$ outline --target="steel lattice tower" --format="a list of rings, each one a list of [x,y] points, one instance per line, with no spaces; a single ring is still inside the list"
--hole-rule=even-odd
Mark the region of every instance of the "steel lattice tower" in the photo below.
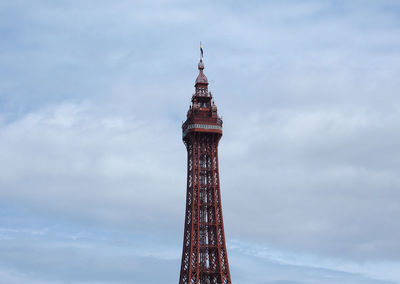
[[[195,83],[195,93],[192,97],[191,104],[187,114],[187,119],[182,126],[184,143],[187,149],[187,193],[184,234],[182,259],[179,284],[230,284],[231,282],[225,239],[221,202],[218,161],[218,144],[222,134],[222,120],[217,113],[217,108],[213,100],[211,92],[208,92],[208,81],[203,72],[204,65],[201,59],[198,65],[199,73]]]

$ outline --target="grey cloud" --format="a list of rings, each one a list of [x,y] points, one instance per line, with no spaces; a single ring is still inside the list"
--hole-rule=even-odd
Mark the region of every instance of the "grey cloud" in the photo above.
[[[138,256],[133,253],[134,248],[110,246],[105,245],[99,246],[95,244],[79,243],[63,243],[48,241],[46,243],[38,242],[29,242],[31,243],[3,241],[0,249],[2,253],[0,274],[4,274],[7,278],[3,278],[0,283],[63,283],[67,282],[74,283],[157,283],[163,282],[170,283],[176,282],[176,273],[174,273],[177,260],[169,260],[152,257]],[[163,273],[152,273],[156,270]],[[10,282],[1,282],[6,280]]]
[[[257,116],[253,119],[238,121],[229,127],[238,129],[229,141],[221,145],[221,165],[223,174],[224,196],[228,205],[225,221],[242,235],[255,236],[274,243],[316,252],[361,259],[368,258],[397,258],[399,248],[397,244],[399,222],[394,216],[399,216],[398,205],[398,153],[396,146],[400,141],[398,135],[393,133],[399,113],[371,115],[367,112],[347,113],[337,112],[318,113],[281,112]]]
[[[261,284],[278,283],[289,283],[293,284],[302,283],[316,284],[323,283],[361,283],[381,283],[383,284],[396,283],[391,281],[382,280],[356,273],[348,273],[343,271],[331,269],[325,269],[314,266],[300,265],[293,265],[282,263],[274,259],[254,257],[243,252],[239,253],[233,249],[230,260],[231,264],[233,264],[233,278],[242,283],[257,283]]]
[[[24,231],[18,238],[2,241],[0,245],[1,256],[0,261],[0,275],[4,275],[0,283],[63,283],[67,282],[82,283],[172,283],[177,281],[177,271],[179,271],[179,262],[178,253],[174,252],[171,257],[162,257],[163,247],[145,240],[138,240],[125,238],[121,241],[116,241],[120,237],[110,235],[105,237],[100,232],[90,235],[80,233],[81,237],[73,238],[60,238],[54,234],[57,230],[51,229],[43,235],[25,239],[29,231]],[[293,265],[281,262],[273,255],[266,257],[255,256],[246,246],[237,245],[230,247],[230,255],[232,276],[239,282],[244,283],[344,283],[369,283],[373,284],[396,283],[382,280],[356,273],[350,273],[339,270],[322,268],[303,265]],[[155,253],[151,255],[146,255],[150,244]]]
[[[378,117],[364,113],[348,114],[339,112],[307,113],[278,112],[266,117],[262,115],[226,126],[226,132],[232,132],[221,143],[221,171],[225,212],[228,231],[232,229],[232,235],[266,240],[279,246],[311,251],[317,253],[363,259],[397,259],[398,222],[390,216],[398,216],[396,185],[398,185],[396,149],[390,150],[385,141],[399,139],[391,136],[391,118],[381,117],[386,123],[375,123]],[[184,147],[168,122],[154,123],[116,116],[97,117],[95,109],[74,105],[65,105],[28,115],[18,122],[5,126],[1,132],[3,156],[9,163],[3,166],[1,179],[3,199],[22,200],[37,210],[48,210],[78,220],[83,219],[112,224],[126,224],[136,229],[148,231],[153,228],[161,234],[165,230],[179,232],[184,203]],[[375,131],[387,136],[365,145],[369,137],[376,137]],[[383,157],[378,148],[385,148],[393,154]],[[158,135],[157,140],[152,136],[155,131]],[[166,217],[170,222],[160,223]]]

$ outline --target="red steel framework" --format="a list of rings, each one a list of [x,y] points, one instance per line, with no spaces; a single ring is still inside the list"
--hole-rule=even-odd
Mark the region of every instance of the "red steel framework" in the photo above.
[[[218,144],[222,134],[222,120],[217,113],[217,108],[213,100],[211,92],[208,92],[208,81],[203,72],[204,65],[201,59],[198,65],[199,73],[195,83],[195,93],[192,98],[190,107],[187,114],[187,119],[182,126],[184,143],[187,149],[187,193],[184,234],[182,259],[179,284],[231,284],[224,229],[222,212],[218,162]]]

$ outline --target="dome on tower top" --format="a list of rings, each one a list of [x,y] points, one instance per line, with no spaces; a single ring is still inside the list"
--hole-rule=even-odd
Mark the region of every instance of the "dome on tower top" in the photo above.
[[[208,84],[208,80],[207,78],[202,71],[201,71],[197,78],[195,83],[197,84],[201,83],[202,84]]]
[[[200,62],[198,64],[198,68],[199,70],[203,70],[204,69],[204,65],[202,59],[200,59]]]
[[[208,80],[206,76],[205,76],[203,72],[204,68],[204,65],[202,60],[200,58],[200,61],[198,65],[199,73],[198,77],[196,78],[195,85],[200,84],[208,84]]]

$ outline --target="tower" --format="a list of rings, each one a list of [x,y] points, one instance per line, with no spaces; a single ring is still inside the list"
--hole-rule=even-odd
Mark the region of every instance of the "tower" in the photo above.
[[[204,66],[201,58],[198,66],[199,74],[195,82],[195,93],[192,97],[191,104],[187,113],[187,120],[182,124],[183,141],[187,149],[187,194],[182,259],[179,284],[231,284],[230,274],[225,241],[221,201],[218,160],[218,144],[222,134],[222,120],[217,113],[217,108],[213,100],[211,92],[208,92],[208,81],[203,72]]]

